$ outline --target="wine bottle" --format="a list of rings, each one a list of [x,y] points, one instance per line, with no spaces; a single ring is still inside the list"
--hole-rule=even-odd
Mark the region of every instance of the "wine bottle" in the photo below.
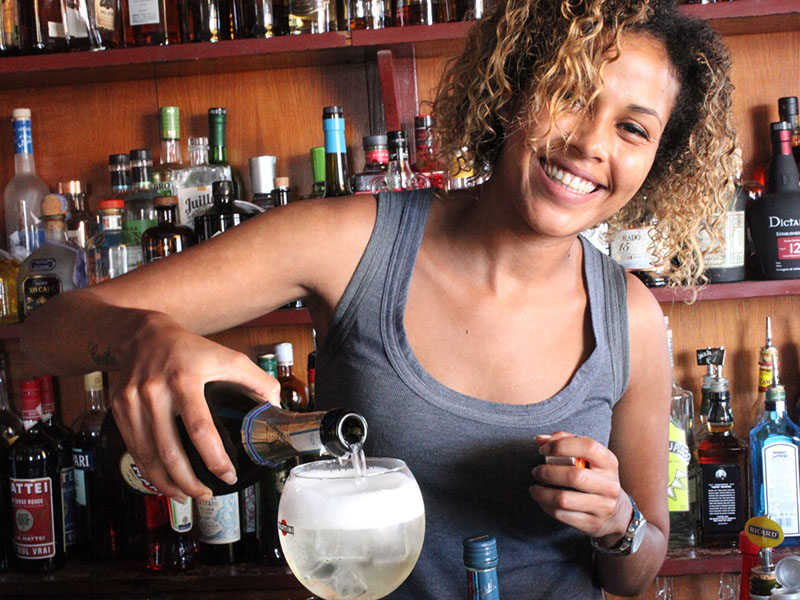
[[[333,409],[327,412],[297,413],[282,410],[241,385],[228,382],[210,382],[205,385],[205,397],[211,412],[213,421],[237,473],[238,479],[235,485],[226,484],[209,471],[192,442],[179,416],[176,420],[185,451],[197,477],[217,495],[224,495],[244,489],[266,476],[271,468],[292,457],[326,451],[335,456],[343,456],[362,446],[367,434],[367,423],[361,415],[341,409]],[[142,476],[125,447],[110,411],[101,431],[101,446],[103,458],[114,472],[114,476],[143,494],[157,494],[158,490]]]
[[[325,146],[325,196],[339,196],[351,194],[350,179],[348,174],[345,135],[345,125],[342,108],[338,106],[325,106],[323,110],[323,123]]]

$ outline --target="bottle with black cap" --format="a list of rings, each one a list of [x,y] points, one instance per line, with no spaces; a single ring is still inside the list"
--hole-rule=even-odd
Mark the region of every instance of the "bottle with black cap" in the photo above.
[[[800,125],[798,122],[798,113],[800,113],[800,108],[798,104],[798,98],[794,96],[778,98],[778,104],[780,120],[786,122],[790,123],[792,130],[791,141],[793,157],[800,170]]]
[[[215,181],[212,186],[213,204],[195,218],[195,232],[200,242],[205,241],[230,229],[248,218],[250,213],[242,209],[234,202],[232,181]]]
[[[325,197],[351,195],[351,190],[348,172],[345,135],[345,124],[342,107],[338,106],[325,106],[323,110],[323,119],[325,162]]]
[[[364,136],[362,140],[365,159],[365,163],[364,172],[352,176],[352,189],[354,193],[372,193],[372,180],[376,178],[382,178],[385,174],[389,160],[389,155],[386,135],[371,135],[369,136]]]
[[[463,539],[463,560],[467,575],[467,600],[500,600],[497,572],[498,556],[496,539],[488,535],[481,535]]]
[[[792,153],[791,139],[792,127],[789,122],[781,121],[771,124],[772,157],[768,174],[767,193],[760,199],[752,203],[747,211],[747,226],[753,246],[753,275],[760,279],[792,279],[800,277],[800,175]]]

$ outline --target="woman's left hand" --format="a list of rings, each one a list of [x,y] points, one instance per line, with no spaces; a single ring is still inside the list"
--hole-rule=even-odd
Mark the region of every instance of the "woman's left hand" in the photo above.
[[[549,435],[536,436],[540,453],[546,457],[578,457],[587,460],[590,468],[542,463],[531,471],[537,483],[530,487],[530,495],[548,515],[597,539],[600,543],[608,547],[614,546],[623,536],[630,520],[632,508],[627,494],[623,492],[620,484],[617,458],[608,448],[590,438],[559,431]]]

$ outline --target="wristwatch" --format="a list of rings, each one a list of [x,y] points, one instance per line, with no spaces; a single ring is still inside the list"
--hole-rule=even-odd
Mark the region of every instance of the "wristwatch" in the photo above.
[[[591,544],[594,549],[602,553],[622,556],[626,556],[635,553],[638,549],[645,535],[647,522],[639,510],[632,497],[628,494],[633,510],[633,514],[622,539],[618,545],[611,548],[607,548],[599,544],[596,538],[590,538]]]

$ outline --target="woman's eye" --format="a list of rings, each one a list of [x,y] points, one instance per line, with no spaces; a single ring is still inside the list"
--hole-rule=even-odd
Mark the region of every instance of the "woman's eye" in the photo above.
[[[634,123],[626,122],[621,124],[621,127],[626,131],[633,134],[641,137],[646,140],[649,140],[649,137],[646,131],[641,127]]]

